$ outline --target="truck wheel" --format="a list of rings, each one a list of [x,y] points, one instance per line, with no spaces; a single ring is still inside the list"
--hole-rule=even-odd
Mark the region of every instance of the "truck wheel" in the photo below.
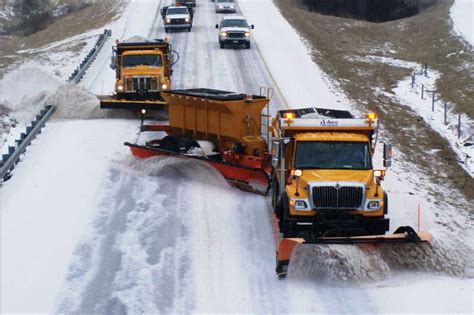
[[[167,28],[165,28],[165,33],[168,33],[169,31],[169,29]]]
[[[188,32],[191,32],[191,27],[189,27],[188,30]]]
[[[275,214],[278,204],[279,190],[279,186],[275,176],[274,174],[272,181],[272,205],[275,210]]]
[[[223,49],[225,48],[225,44],[222,42],[220,42],[220,48]]]
[[[385,191],[384,194],[383,198],[384,204],[384,214],[388,214],[388,195]]]
[[[250,41],[249,43],[248,41],[245,45],[246,49],[250,49],[251,45]]]
[[[289,207],[289,201],[288,197],[286,193],[283,193],[281,198],[280,211],[280,216],[279,225],[280,231],[283,235],[284,238],[298,237],[298,232],[297,227],[295,223],[288,220],[289,216],[290,216]]]

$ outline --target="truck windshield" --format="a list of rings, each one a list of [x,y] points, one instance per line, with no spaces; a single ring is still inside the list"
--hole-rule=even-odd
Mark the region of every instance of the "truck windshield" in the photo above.
[[[141,65],[153,67],[161,67],[162,65],[162,59],[160,55],[128,55],[130,56],[125,56],[123,59],[123,67],[127,68],[131,67],[135,67]]]
[[[181,14],[185,15],[189,14],[187,8],[169,8],[166,13],[168,15],[181,15]]]
[[[247,28],[248,26],[246,20],[242,19],[226,19],[222,21],[222,27],[240,27]]]
[[[295,169],[348,169],[367,170],[372,168],[371,159],[368,143],[364,142],[333,142],[299,141],[296,146]]]

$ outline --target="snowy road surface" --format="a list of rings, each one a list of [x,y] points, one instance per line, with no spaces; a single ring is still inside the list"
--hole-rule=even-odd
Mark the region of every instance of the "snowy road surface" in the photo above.
[[[122,142],[136,140],[137,122],[132,120],[58,121],[49,125],[32,146],[26,158],[18,165],[15,176],[2,189],[2,312],[133,313],[250,312],[261,314],[296,312],[472,312],[472,280],[445,276],[445,256],[435,256],[431,263],[441,266],[417,266],[416,258],[432,253],[414,251],[413,262],[399,268],[392,257],[353,247],[314,249],[330,257],[320,265],[328,272],[322,276],[301,278],[296,274],[285,281],[278,281],[274,273],[275,251],[272,235],[271,211],[267,199],[230,188],[216,171],[199,163],[167,158],[156,158],[140,161],[130,157]],[[277,26],[279,37],[293,41],[298,37],[269,0],[241,1],[242,10],[256,26],[254,46],[249,50],[219,49],[216,30],[212,27],[220,20],[213,10],[213,2],[198,1],[193,32],[171,33],[167,36],[181,57],[173,75],[174,88],[207,87],[257,93],[260,86],[280,86],[272,102],[272,111],[288,106],[299,107],[311,105],[323,94],[326,107],[349,107],[341,95],[327,93],[331,88],[326,78],[318,78],[319,84],[294,95],[284,84],[285,72],[296,71],[291,84],[306,86],[316,71],[314,66],[301,68],[301,64],[310,65],[310,56],[299,48],[300,57],[289,60],[285,68],[279,70],[277,60],[268,56],[281,47],[267,39]],[[113,26],[114,37],[125,39],[134,35],[165,37],[158,13],[161,1],[132,1],[123,17]],[[404,209],[391,214],[395,226],[399,223],[416,224],[414,209],[423,197],[408,195],[408,191],[416,190],[416,175],[406,175],[402,169],[394,169],[386,184],[390,187],[393,208]],[[96,94],[110,92],[115,74],[108,68],[110,53],[105,47],[81,84]],[[451,247],[451,260],[456,262],[461,254]],[[423,221],[426,228],[436,228],[431,217]],[[264,12],[271,23],[267,25],[256,17]],[[348,264],[338,267],[332,255],[336,255]],[[441,220],[453,214],[440,214]]]

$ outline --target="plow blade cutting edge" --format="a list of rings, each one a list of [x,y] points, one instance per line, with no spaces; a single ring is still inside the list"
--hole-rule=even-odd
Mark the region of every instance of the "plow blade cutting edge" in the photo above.
[[[133,155],[140,158],[146,158],[154,156],[171,156],[199,160],[209,164],[220,172],[227,181],[232,185],[242,190],[263,195],[267,194],[271,186],[270,175],[263,170],[258,168],[253,168],[212,159],[207,157],[184,154],[145,145],[138,145],[125,142],[124,144],[130,147]]]
[[[369,243],[374,244],[414,243],[429,242],[432,237],[430,233],[426,232],[422,232],[416,233],[412,227],[408,226],[400,226],[393,234],[365,236],[339,237],[326,237],[304,238],[285,238],[281,240],[278,246],[276,272],[279,278],[281,279],[285,278],[288,271],[288,267],[290,262],[291,256],[296,247],[306,244],[334,244],[349,245]]]
[[[138,111],[145,109],[148,110],[165,110],[167,107],[167,103],[162,99],[138,100],[131,100],[120,98],[115,97],[117,96],[98,96],[100,103],[100,109],[126,109]]]

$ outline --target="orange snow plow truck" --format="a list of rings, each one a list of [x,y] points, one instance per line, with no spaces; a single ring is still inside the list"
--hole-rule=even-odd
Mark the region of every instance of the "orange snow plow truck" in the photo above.
[[[275,240],[277,248],[277,274],[281,279],[286,276],[291,256],[296,246],[307,244],[401,243],[430,241],[431,235],[426,232],[417,233],[409,226],[398,227],[393,234],[384,235],[389,230],[388,207],[388,197],[381,185],[386,171],[373,169],[372,158],[377,140],[378,121],[376,115],[372,113],[361,119],[355,119],[348,111],[332,110],[317,108],[304,109],[280,111],[272,123],[272,164],[274,168],[272,203],[274,208]],[[384,167],[389,167],[391,163],[391,145],[385,144],[384,149]]]
[[[171,49],[171,46],[166,39],[151,39],[135,36],[125,41],[119,42],[112,49],[112,56],[111,67],[115,72],[115,87],[113,95],[107,95],[99,96],[101,109],[128,109],[137,111],[146,110],[160,110],[165,109],[166,102],[164,100],[161,93],[172,88],[171,84],[172,66],[178,60],[177,53]]]
[[[272,203],[274,211],[274,227],[277,256],[276,271],[280,279],[286,276],[290,260],[295,248],[307,244],[403,243],[428,242],[432,236],[426,232],[416,232],[409,226],[398,227],[393,234],[384,234],[389,230],[388,207],[388,197],[381,184],[385,174],[385,169],[374,169],[372,159],[377,141],[378,119],[373,113],[364,118],[356,119],[347,111],[313,108],[279,111],[269,127],[262,112],[269,102],[268,97],[207,89],[189,89],[163,92],[169,111],[169,125],[142,125],[142,131],[165,131],[167,136],[141,144],[125,143],[136,157],[144,158],[163,155],[203,161],[217,169],[228,182],[243,190],[265,194],[272,188]],[[384,145],[384,165],[386,169],[391,163],[391,145]],[[271,151],[265,140],[271,137]]]

